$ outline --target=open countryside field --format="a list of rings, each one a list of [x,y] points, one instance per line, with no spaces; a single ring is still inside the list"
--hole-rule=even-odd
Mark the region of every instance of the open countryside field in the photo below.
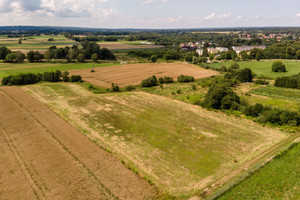
[[[69,39],[64,36],[50,35],[40,36],[24,37],[22,41],[22,44],[19,44],[19,39],[21,38],[14,38],[0,37],[0,46],[4,46],[8,48],[13,51],[20,51],[24,53],[28,53],[27,52],[32,50],[36,51],[36,50],[41,52],[42,53],[46,51],[49,47],[54,45],[58,47],[59,48],[63,48],[66,46],[70,46],[70,47],[75,44],[77,44],[78,43],[74,41]],[[47,40],[51,38],[55,39],[53,40],[55,41],[49,41]]]
[[[258,75],[263,75],[267,77],[274,78],[283,76],[287,76],[294,75],[300,73],[300,63],[299,61],[291,60],[282,60],[286,67],[288,72],[284,73],[276,73],[271,70],[273,62],[277,61],[275,60],[262,60],[260,61],[245,61],[237,62],[240,66],[242,68],[249,68],[255,73]],[[232,63],[236,63],[234,62],[222,62],[218,63],[214,63],[211,65],[219,68],[223,65],[227,67],[229,67]]]
[[[107,67],[111,66],[118,65],[117,63],[69,63],[26,63],[18,64],[4,63],[0,63],[0,79],[1,79],[6,76],[19,74],[20,73],[41,73],[45,72],[58,70],[63,71],[67,71],[72,70],[89,68],[89,70],[93,68],[93,67],[97,68],[102,67]]]
[[[123,65],[111,67],[106,67],[95,69],[95,72],[93,72],[89,69],[78,70],[70,71],[70,75],[82,75],[83,80],[102,87],[110,87],[112,83],[118,84],[121,88],[127,85],[140,85],[141,81],[149,77],[154,75],[158,78],[160,77],[169,76],[177,79],[178,76],[182,74],[192,76],[196,79],[205,78],[218,74],[218,72],[201,68],[201,67],[185,63],[158,63],[154,64],[148,63],[144,63],[142,64],[137,64]]]
[[[0,118],[0,143],[1,157],[0,169],[1,173],[0,180],[0,193],[1,199],[149,199],[157,197],[157,191],[144,180],[130,170],[111,154],[105,151],[86,137],[44,105],[24,92],[20,88],[14,87],[0,87],[0,111],[2,114]]]
[[[234,200],[245,199],[259,199],[280,200],[285,199],[294,200],[298,200],[300,196],[300,147],[299,142],[298,144],[281,157],[276,159],[268,164],[258,171],[253,175],[219,198],[219,200],[229,200],[236,199]]]
[[[156,45],[152,44],[148,44],[140,43],[144,41],[132,41],[134,42],[126,41],[119,41],[117,42],[101,42],[97,43],[99,44],[101,48],[107,48],[111,50],[122,50],[145,49],[161,48],[165,46]]]
[[[202,193],[203,189],[210,186],[220,179],[224,180],[235,170],[242,170],[248,162],[252,160],[274,145],[288,138],[289,134],[273,129],[263,127],[251,121],[226,115],[220,112],[212,112],[201,108],[168,98],[141,92],[118,93],[97,95],[87,90],[78,84],[60,83],[54,84],[45,83],[21,87],[34,97],[47,105],[79,130],[103,147],[110,150],[142,176],[147,177],[157,186],[172,195],[183,198]]]

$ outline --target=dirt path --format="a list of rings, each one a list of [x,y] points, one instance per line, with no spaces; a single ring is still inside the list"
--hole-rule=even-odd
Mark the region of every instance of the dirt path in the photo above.
[[[18,199],[21,195],[23,199],[150,199],[156,195],[156,190],[134,173],[126,168],[120,161],[96,145],[70,125],[45,106],[27,94],[17,87],[1,87],[0,90],[0,132],[1,152],[2,152],[0,166],[0,195],[6,199]]]

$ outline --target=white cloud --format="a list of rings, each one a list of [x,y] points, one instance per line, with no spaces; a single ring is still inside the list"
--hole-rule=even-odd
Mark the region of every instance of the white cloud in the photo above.
[[[169,1],[167,0],[147,0],[143,2],[142,1],[142,5],[146,5],[156,3],[165,3]]]
[[[214,12],[209,15],[205,17],[204,16],[204,20],[209,20],[214,19],[216,14]]]
[[[219,15],[218,18],[221,19],[227,18],[231,16],[231,13],[227,13],[225,14]]]
[[[178,22],[184,19],[183,18],[182,16],[181,16],[177,16],[179,17],[174,18],[176,17],[161,18],[157,18],[150,21],[153,23],[158,23],[162,24],[163,23],[165,24]]]
[[[242,16],[238,16],[237,15],[236,20],[238,20],[242,19]]]
[[[281,17],[281,15],[277,15],[273,16],[265,16],[266,19],[276,19]]]
[[[294,16],[299,17],[300,17],[300,13],[299,13]]]

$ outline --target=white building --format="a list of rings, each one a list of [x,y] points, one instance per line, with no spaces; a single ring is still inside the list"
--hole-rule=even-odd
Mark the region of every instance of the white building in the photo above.
[[[242,51],[249,51],[255,48],[264,50],[266,47],[265,45],[257,46],[250,46],[244,45],[242,46],[234,46],[232,47],[235,52],[236,50],[237,55],[238,54]]]

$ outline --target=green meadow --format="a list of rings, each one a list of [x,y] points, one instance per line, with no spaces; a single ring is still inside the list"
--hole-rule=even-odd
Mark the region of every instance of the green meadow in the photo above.
[[[273,62],[277,60],[262,60],[260,61],[243,61],[237,62],[240,66],[242,68],[250,68],[254,73],[258,75],[261,75],[275,79],[274,78],[282,76],[287,76],[294,75],[300,73],[300,62],[293,60],[282,60],[285,65],[287,69],[287,73],[276,73],[271,70]],[[223,65],[227,67],[229,67],[232,63],[236,63],[234,62],[222,62],[218,63],[213,63],[212,66],[220,68]]]

